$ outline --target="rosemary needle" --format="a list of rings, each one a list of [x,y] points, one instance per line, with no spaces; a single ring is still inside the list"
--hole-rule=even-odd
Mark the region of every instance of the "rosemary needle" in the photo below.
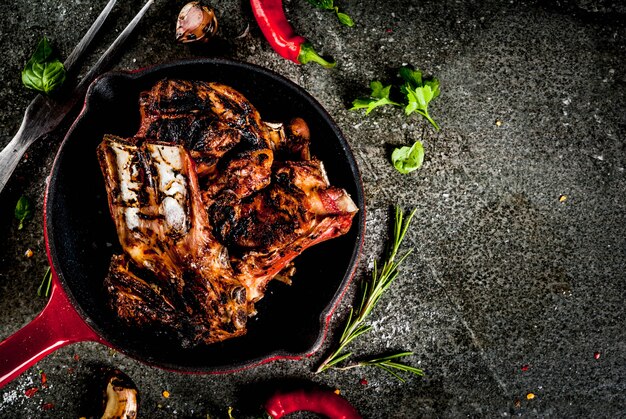
[[[399,274],[398,268],[411,252],[410,250],[396,260],[398,252],[414,214],[414,209],[405,220],[403,211],[399,207],[395,207],[395,220],[392,241],[385,260],[380,271],[376,262],[370,280],[362,282],[359,292],[361,297],[357,309],[351,308],[346,324],[338,343],[328,356],[323,360],[317,369],[316,374],[331,368],[343,370],[361,366],[376,366],[381,368],[402,380],[395,370],[409,372],[419,375],[423,375],[422,370],[397,362],[399,358],[412,355],[412,352],[400,352],[384,356],[364,360],[344,366],[338,365],[352,356],[352,352],[345,351],[348,344],[358,337],[371,329],[371,325],[363,323],[376,305],[383,294],[390,286]]]
[[[48,297],[49,295],[50,289],[52,276],[50,267],[48,267],[48,268],[42,279],[42,281],[37,291],[37,294],[40,298],[41,296]]]

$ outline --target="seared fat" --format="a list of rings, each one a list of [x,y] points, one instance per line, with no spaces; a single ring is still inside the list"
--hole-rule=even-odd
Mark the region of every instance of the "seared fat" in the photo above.
[[[176,332],[184,341],[192,344],[217,342],[245,333],[247,317],[255,313],[254,303],[263,297],[268,282],[275,277],[288,282],[294,271],[292,260],[309,246],[346,233],[358,208],[344,190],[330,186],[322,162],[310,156],[308,127],[303,119],[297,118],[284,125],[263,122],[255,108],[236,90],[221,84],[197,81],[161,80],[150,91],[142,93],[140,99],[141,126],[134,138],[123,138],[106,135],[98,149],[98,156],[105,180],[110,210],[124,254],[113,256],[105,283],[110,305],[120,319],[130,325],[159,326]]]

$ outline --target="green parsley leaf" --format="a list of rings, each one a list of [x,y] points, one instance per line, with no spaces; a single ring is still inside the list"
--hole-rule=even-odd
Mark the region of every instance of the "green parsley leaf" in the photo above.
[[[334,0],[307,0],[310,4],[318,8],[326,10],[332,10],[336,13],[337,17],[341,23],[345,25],[350,27],[354,26],[354,21],[346,14],[339,11],[339,8],[334,5]]]
[[[424,157],[424,151],[422,143],[420,141],[416,141],[411,147],[406,147],[397,148],[392,152],[391,159],[394,166],[400,173],[405,174],[409,173],[421,167]]]
[[[39,43],[32,57],[30,58],[22,72],[22,82],[27,88],[48,94],[60,86],[65,81],[66,73],[64,66],[58,59],[52,57],[52,49],[47,39],[44,36]]]
[[[15,218],[19,221],[18,230],[22,230],[24,226],[24,222],[28,219],[32,217],[32,209],[30,201],[25,196],[21,196],[18,201],[14,210]]]
[[[366,109],[366,115],[370,113],[374,109],[380,106],[389,105],[402,106],[402,104],[393,101],[389,98],[391,85],[384,87],[380,81],[374,81],[370,83],[370,85],[372,91],[369,98],[360,98],[353,101],[351,110]]]
[[[438,130],[440,129],[437,123],[432,119],[428,113],[428,104],[440,94],[439,82],[435,77],[427,80],[423,80],[422,73],[418,70],[413,70],[408,67],[402,67],[399,71],[400,75],[405,81],[400,90],[406,95],[407,103],[405,107],[405,113],[408,115],[415,112],[423,116]]]

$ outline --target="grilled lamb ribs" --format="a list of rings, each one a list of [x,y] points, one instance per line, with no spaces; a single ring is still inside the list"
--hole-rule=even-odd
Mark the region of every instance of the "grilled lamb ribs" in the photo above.
[[[345,191],[330,185],[321,161],[311,156],[309,149],[309,131],[305,121],[298,117],[284,125],[263,122],[254,106],[240,93],[230,87],[216,83],[165,79],[140,96],[141,123],[137,134],[129,139],[106,135],[98,149],[98,158],[104,175],[110,210],[123,252],[113,256],[105,283],[110,306],[120,319],[131,326],[161,327],[174,332],[185,342],[208,344],[245,334],[247,318],[255,313],[254,303],[263,297],[268,282],[275,278],[284,279],[294,272],[292,260],[309,246],[347,233],[358,209]]]

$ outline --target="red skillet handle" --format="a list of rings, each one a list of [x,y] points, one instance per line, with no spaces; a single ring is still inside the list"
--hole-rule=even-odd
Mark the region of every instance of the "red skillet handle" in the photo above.
[[[34,320],[0,343],[0,388],[3,387],[38,361],[57,349],[74,342],[89,340],[103,342],[101,338],[87,325],[74,309],[65,293],[54,277],[52,284],[49,302],[43,310]]]

